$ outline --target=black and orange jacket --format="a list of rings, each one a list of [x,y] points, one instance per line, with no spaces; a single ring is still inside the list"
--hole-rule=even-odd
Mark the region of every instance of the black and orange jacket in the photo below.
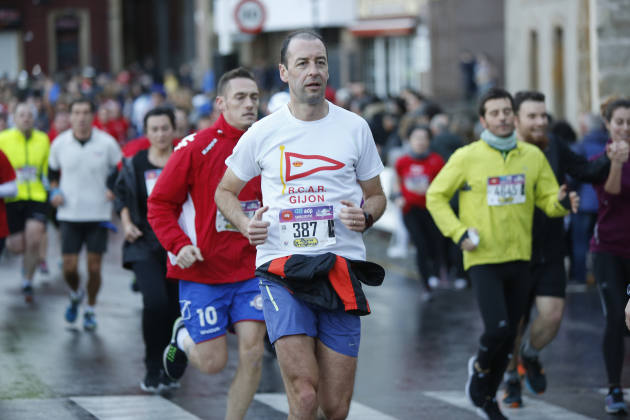
[[[327,253],[315,256],[311,256],[296,254],[275,259],[258,267],[255,275],[278,283],[285,287],[297,298],[307,303],[329,310],[335,310],[343,307],[346,312],[361,316],[371,313],[367,299],[362,289],[361,282],[374,287],[382,284],[385,274],[384,269],[377,264],[365,261],[351,260],[344,258],[332,253]]]

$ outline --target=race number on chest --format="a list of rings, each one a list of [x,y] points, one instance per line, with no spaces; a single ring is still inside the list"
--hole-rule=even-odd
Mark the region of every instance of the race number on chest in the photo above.
[[[515,174],[493,177],[489,177],[487,183],[487,202],[489,206],[498,206],[523,203],[525,202],[525,174]]]
[[[238,232],[238,229],[230,222],[225,218],[221,212],[217,209],[215,225],[217,232],[228,231],[234,232]],[[260,202],[257,200],[251,200],[247,201],[242,201],[240,202],[243,212],[251,219],[254,215],[256,211],[260,208]]]
[[[336,243],[334,227],[334,215],[333,206],[317,206],[313,207],[295,208],[281,210],[279,214],[279,222],[280,238],[282,247],[297,252],[322,248],[332,244]]]

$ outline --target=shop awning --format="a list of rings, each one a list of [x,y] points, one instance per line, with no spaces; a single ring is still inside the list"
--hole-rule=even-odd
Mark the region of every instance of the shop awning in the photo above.
[[[417,20],[412,17],[403,17],[399,18],[379,19],[369,19],[356,21],[350,28],[350,31],[356,36],[364,37],[387,36],[408,35],[414,32],[417,25]]]

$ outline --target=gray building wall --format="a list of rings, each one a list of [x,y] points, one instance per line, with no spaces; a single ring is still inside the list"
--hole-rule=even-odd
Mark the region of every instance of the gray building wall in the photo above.
[[[462,78],[459,65],[459,57],[462,51],[469,50],[474,54],[479,53],[485,53],[489,56],[497,71],[498,86],[502,86],[504,82],[504,0],[429,0],[429,20],[431,48],[430,94],[443,103],[456,102],[462,98],[463,94]]]
[[[630,97],[630,0],[597,0],[597,45],[599,94],[600,98],[613,94]]]

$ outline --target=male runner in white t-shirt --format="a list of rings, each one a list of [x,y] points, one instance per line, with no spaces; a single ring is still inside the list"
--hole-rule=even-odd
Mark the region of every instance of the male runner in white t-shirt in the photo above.
[[[274,113],[254,124],[244,135],[226,162],[228,168],[214,196],[219,209],[257,248],[256,267],[296,254],[315,256],[331,253],[349,260],[365,260],[365,249],[361,234],[384,212],[386,200],[380,184],[379,174],[383,168],[367,123],[361,118],[325,100],[324,94],[328,76],[327,50],[319,35],[305,30],[289,34],[283,44],[279,69],[281,79],[289,85],[290,102]],[[264,315],[270,338],[275,345],[290,407],[289,419],[315,419],[319,405],[326,418],[346,418],[353,391],[360,337],[360,321],[358,316],[340,310],[324,310],[304,302],[273,281],[264,278],[261,282]],[[264,205],[251,220],[242,212],[237,194],[247,181],[260,174]]]

